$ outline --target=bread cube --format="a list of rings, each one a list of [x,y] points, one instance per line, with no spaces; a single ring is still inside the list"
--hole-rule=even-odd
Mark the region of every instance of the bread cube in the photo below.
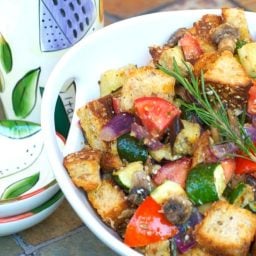
[[[99,137],[101,130],[113,116],[114,110],[113,112],[112,100],[112,96],[106,96],[92,101],[77,110],[77,114],[80,119],[80,123],[82,128],[84,132],[88,143],[92,148],[104,151],[110,150],[111,146],[109,142],[102,141]]]
[[[88,148],[85,148],[77,152],[67,155],[64,159],[64,164],[72,180],[76,186],[88,191],[95,189],[100,186],[101,182],[100,171],[100,166],[101,152],[97,150],[93,150]]]
[[[248,95],[248,91],[252,83],[250,78],[244,69],[235,56],[229,51],[224,51],[220,53],[216,52],[203,54],[198,61],[194,64],[194,71],[196,76],[200,76],[202,69],[204,74],[204,78],[206,85],[211,85],[219,95],[222,101],[227,104],[230,108],[235,109],[243,109],[243,108],[247,101]]]
[[[240,8],[222,8],[222,13],[223,21],[230,24],[239,29],[240,37],[240,39],[249,42],[252,40],[249,30],[248,25],[245,14],[244,10]]]
[[[172,101],[174,94],[175,79],[161,71],[150,66],[141,67],[136,69],[131,69],[129,72],[128,77],[123,86],[121,90],[121,95],[120,99],[121,111],[132,111],[135,99],[142,97],[151,96],[157,96],[167,100]]]
[[[124,192],[116,185],[114,184],[109,180],[103,180],[100,186],[94,190],[89,191],[87,194],[88,195],[88,199],[91,203],[104,222],[113,227],[114,228],[115,227],[115,223],[122,214],[122,212],[128,209],[128,205],[125,196]]]
[[[232,205],[225,201],[219,201],[214,203],[207,213],[206,216],[201,223],[196,226],[195,234],[196,240],[200,246],[206,249],[210,253],[217,256],[247,256],[250,246],[254,238],[256,231],[256,216],[248,210]]]

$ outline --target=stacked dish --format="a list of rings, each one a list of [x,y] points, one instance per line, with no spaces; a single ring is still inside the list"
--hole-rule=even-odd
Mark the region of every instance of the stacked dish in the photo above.
[[[41,126],[35,123],[26,121],[0,120],[0,144],[6,147],[0,147],[0,154],[2,155],[0,171],[0,236],[3,236],[15,233],[30,227],[41,221],[51,214],[59,205],[63,199],[63,196],[56,181],[46,155],[42,135]],[[59,136],[57,136],[60,149],[64,144],[63,139]]]
[[[5,235],[20,231],[33,225],[49,215],[58,205],[61,201],[62,196],[46,157],[40,123],[41,116],[40,107],[45,84],[55,64],[69,48],[88,34],[103,26],[103,15],[101,1],[85,0],[76,1],[28,0],[0,0],[0,152],[1,156],[0,169],[0,235]],[[70,123],[73,113],[74,103],[75,83],[64,83],[60,92],[55,110],[55,131],[65,137],[68,133]],[[64,144],[58,135],[60,145]],[[34,217],[32,221],[31,214]]]

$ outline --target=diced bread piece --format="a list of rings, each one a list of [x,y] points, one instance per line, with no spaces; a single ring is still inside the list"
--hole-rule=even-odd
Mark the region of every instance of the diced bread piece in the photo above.
[[[250,246],[254,238],[256,231],[256,216],[248,210],[232,205],[225,201],[218,201],[212,205],[212,206],[206,214],[206,216],[201,223],[196,226],[195,233],[196,240],[200,246],[204,248],[212,254],[218,256],[247,256]]]
[[[103,172],[112,172],[112,171],[120,169],[123,165],[123,164],[118,154],[114,154],[110,152],[104,152],[104,154],[102,154],[101,163],[101,167]]]
[[[86,191],[95,189],[100,186],[101,182],[100,171],[100,166],[101,152],[97,150],[93,150],[88,148],[85,148],[77,152],[67,155],[64,159],[64,165],[68,172],[72,180],[76,186],[82,188]]]
[[[150,96],[157,96],[167,100],[172,101],[175,92],[174,90],[175,82],[174,78],[155,68],[150,66],[141,67],[136,69],[131,69],[128,73],[128,77],[123,86],[121,90],[120,104],[122,111],[129,111],[133,110],[134,100],[141,97]]]
[[[118,69],[113,69],[105,71],[101,76],[100,79],[99,83],[100,87],[100,93],[101,97],[104,96],[105,96],[115,91],[122,86],[127,77],[127,71],[130,69],[134,69],[137,67],[136,66],[131,64],[126,66],[125,66]]]
[[[168,256],[172,255],[170,247],[170,241],[168,240],[164,240],[162,241],[161,241],[153,243],[150,244],[145,247],[145,256]]]
[[[128,209],[128,205],[125,196],[124,192],[116,185],[114,184],[109,180],[103,180],[101,184],[97,189],[90,191],[87,193],[88,197],[88,199],[91,203],[104,222],[113,227],[115,227],[115,220],[116,222],[121,214],[122,216],[122,212]]]
[[[230,108],[237,109],[237,108],[242,109],[247,102],[248,95],[248,91],[250,87],[252,82],[239,62],[233,55],[230,51],[224,51],[220,53],[216,52],[203,54],[201,58],[195,63],[194,68],[195,76],[200,76],[202,70],[204,74],[204,78],[206,85],[211,85],[219,95],[221,99],[224,103],[227,103]]]
[[[88,143],[92,148],[101,150],[102,151],[107,151],[112,145],[108,142],[102,141],[99,137],[102,127],[112,118],[114,113],[112,103],[112,96],[106,96],[92,101],[77,110],[77,114],[80,119],[81,126],[85,134]]]
[[[165,46],[162,47],[158,46],[148,48],[153,59],[153,61],[155,65],[159,64],[164,67],[170,70],[172,70],[174,65],[174,58],[176,62],[176,63],[180,70],[182,74],[182,75],[187,76],[188,74],[187,66],[193,68],[191,64],[189,62],[185,62],[185,60],[184,55],[180,46],[171,47]]]
[[[183,256],[211,256],[213,255],[209,253],[197,246],[194,247],[186,252],[181,255]]]
[[[222,19],[221,16],[212,14],[206,14],[199,20],[194,23],[192,28],[189,29],[189,32],[198,39],[201,49],[202,47],[203,52],[211,52],[215,50],[216,50],[216,45],[213,44],[210,35],[212,30],[213,30],[217,27],[222,23]]]
[[[248,24],[246,18],[244,10],[240,8],[222,8],[222,15],[224,22],[228,23],[239,29],[240,37],[241,40],[246,40],[244,41],[250,42],[252,39],[248,28]]]

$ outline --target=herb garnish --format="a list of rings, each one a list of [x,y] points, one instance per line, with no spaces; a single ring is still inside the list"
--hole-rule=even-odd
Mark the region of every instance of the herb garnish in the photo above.
[[[214,105],[210,100],[206,90],[203,73],[201,73],[200,80],[196,78],[193,72],[189,66],[185,64],[189,75],[189,79],[183,76],[178,66],[176,61],[174,60],[173,70],[166,69],[166,68],[158,64],[158,68],[167,74],[174,77],[194,98],[198,102],[191,103],[187,103],[184,101],[180,102],[186,109],[190,111],[194,111],[202,121],[204,123],[210,127],[216,128],[221,136],[227,141],[235,143],[235,144],[241,152],[242,156],[256,162],[256,147],[251,139],[247,134],[245,130],[243,125],[243,121],[238,121],[238,125],[237,130],[233,128],[230,122],[227,108],[225,106],[222,102],[217,92],[213,88],[209,86],[212,95],[210,96],[214,98]],[[245,116],[245,112],[244,110],[243,116]],[[216,110],[216,105],[218,106]]]

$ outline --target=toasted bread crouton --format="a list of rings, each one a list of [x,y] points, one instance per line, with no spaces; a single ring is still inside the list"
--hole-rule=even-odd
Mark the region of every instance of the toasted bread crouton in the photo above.
[[[122,213],[124,211],[128,209],[128,205],[123,191],[109,180],[103,180],[101,184],[97,189],[90,191],[87,193],[88,197],[88,199],[91,203],[104,222],[113,227],[115,227],[115,222],[119,217]]]
[[[209,253],[197,246],[196,246],[192,248],[185,252],[186,253],[180,254],[183,256],[211,256],[213,255]]]
[[[165,46],[161,47],[157,46],[153,47],[153,46],[149,48],[150,53],[153,59],[153,61],[155,65],[159,64],[164,67],[170,70],[172,70],[174,65],[174,58],[176,62],[176,63],[180,70],[182,74],[182,75],[187,76],[188,72],[187,66],[189,66],[193,68],[191,64],[189,62],[185,62],[185,60],[184,55],[180,46],[171,47]]]
[[[170,245],[170,241],[168,240],[165,240],[161,241],[153,243],[150,244],[145,247],[145,256],[169,256],[173,254],[171,254]]]
[[[202,69],[204,74],[204,78],[206,85],[211,85],[219,95],[222,101],[227,104],[230,108],[237,109],[237,108],[242,109],[245,104],[246,104],[248,96],[248,91],[251,85],[251,80],[246,73],[242,66],[239,62],[233,55],[230,51],[224,51],[220,53],[217,52],[213,53],[206,53],[202,55],[199,60],[195,63],[194,67],[194,71],[196,76],[200,76]]]
[[[112,96],[106,96],[92,101],[77,110],[77,114],[80,119],[81,126],[86,136],[87,141],[90,146],[95,149],[98,149],[102,151],[107,151],[112,145],[108,142],[102,141],[99,137],[102,127],[112,118],[114,113],[112,103]]]
[[[149,66],[144,66],[146,67],[142,67],[135,69],[131,69],[129,72],[128,78],[125,82],[123,86],[121,91],[120,102],[120,106],[123,111],[129,111],[133,110],[134,100],[141,97],[152,96],[157,96],[167,100],[172,101],[175,92],[174,91],[175,79],[161,71]]]
[[[252,41],[252,39],[249,31],[248,24],[246,19],[244,10],[240,8],[222,8],[222,15],[224,22],[228,23],[239,29],[240,37],[241,40],[244,40],[248,42]]]
[[[249,248],[254,238],[256,231],[256,216],[248,210],[232,205],[225,201],[219,201],[214,203],[206,214],[206,216],[201,223],[196,226],[195,233],[196,240],[200,246],[204,248],[212,254],[218,256],[245,256],[248,254]]]
[[[115,170],[117,170],[121,168],[123,164],[119,156],[119,155],[111,153],[112,152],[104,152],[104,154],[102,154],[101,163],[101,165],[103,172],[111,172]]]
[[[75,185],[82,188],[86,191],[92,190],[97,188],[101,183],[100,170],[100,166],[101,152],[97,150],[93,150],[88,148],[85,148],[80,151],[67,155],[64,159],[64,165],[66,168],[71,178]]]
[[[100,93],[101,97],[105,96],[115,91],[122,86],[127,77],[127,71],[130,69],[135,69],[136,67],[135,65],[129,64],[131,65],[127,65],[118,69],[114,69],[108,70],[103,73],[100,78],[99,84],[100,86]]]
[[[216,50],[216,46],[212,41],[210,36],[211,32],[212,31],[222,23],[222,19],[221,16],[212,14],[205,14],[201,19],[194,23],[192,28],[189,29],[189,32],[198,39],[201,49],[202,47],[203,52],[211,52]]]

